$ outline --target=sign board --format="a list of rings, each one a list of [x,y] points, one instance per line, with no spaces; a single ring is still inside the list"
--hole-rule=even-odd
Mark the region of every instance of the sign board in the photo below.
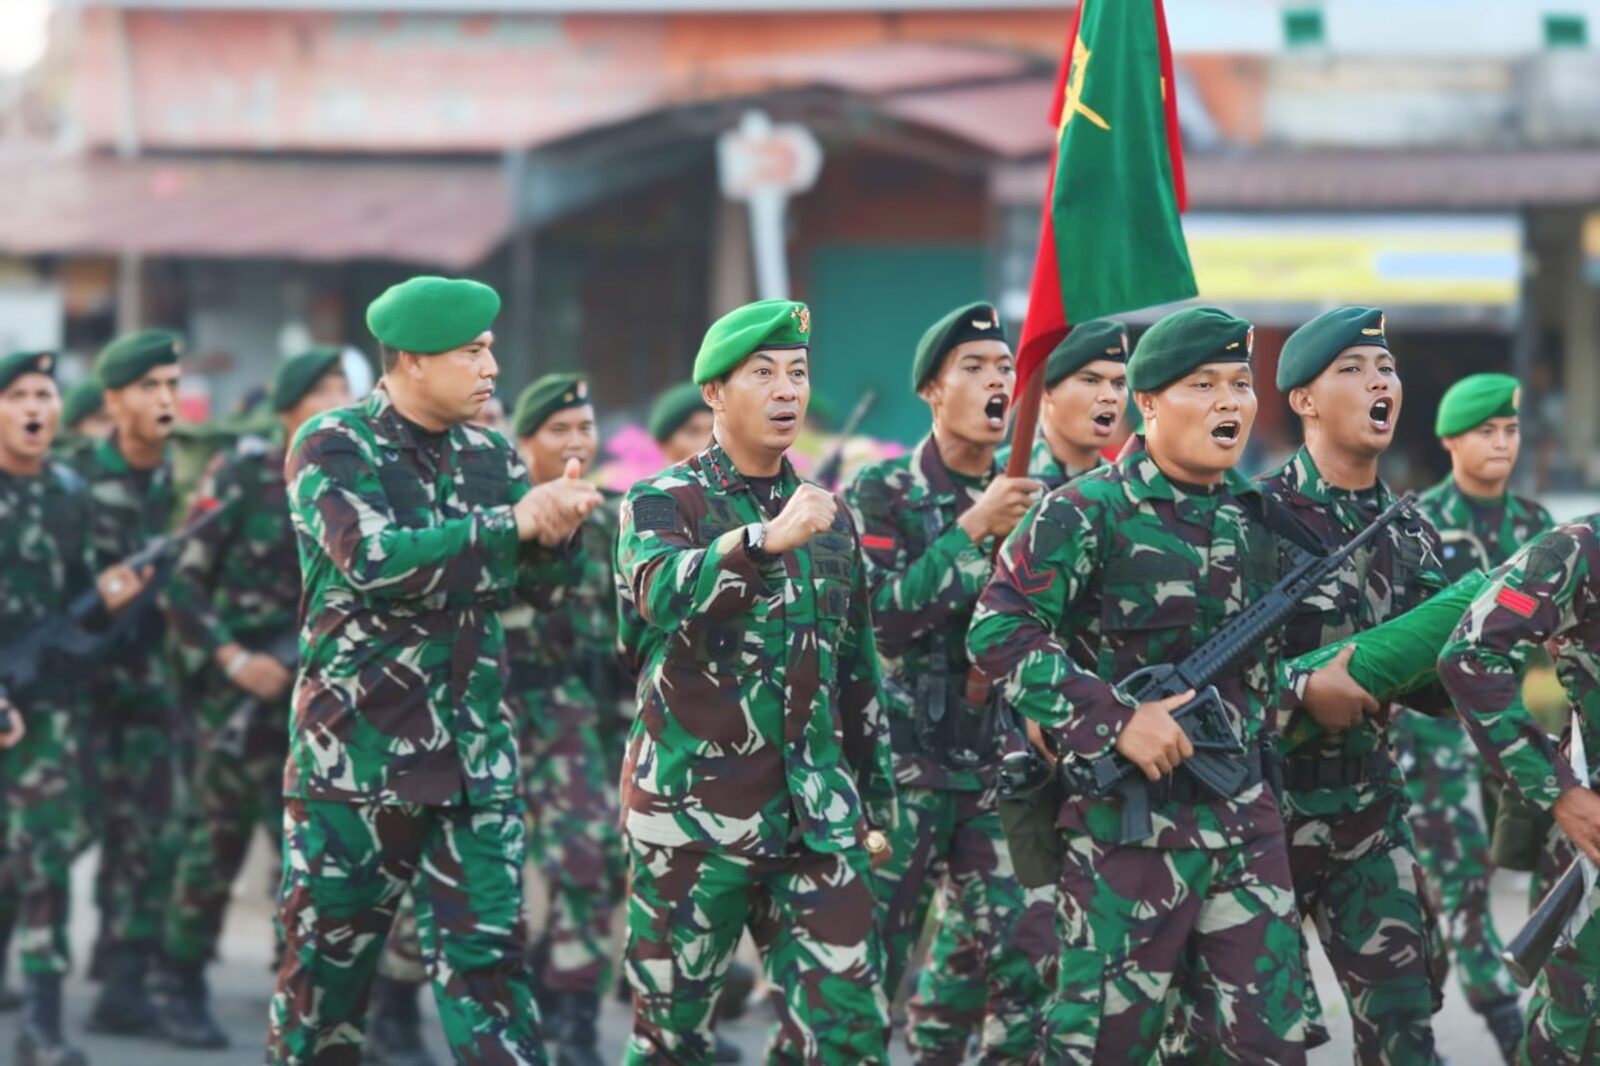
[[[814,135],[803,126],[795,124],[773,124],[764,112],[748,110],[737,128],[723,133],[718,140],[719,179],[724,197],[746,202],[764,193],[788,196],[808,190],[815,182],[821,167],[822,151]]]

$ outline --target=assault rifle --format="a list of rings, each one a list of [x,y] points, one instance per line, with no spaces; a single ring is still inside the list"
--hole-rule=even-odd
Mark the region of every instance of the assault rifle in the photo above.
[[[1591,865],[1586,855],[1579,855],[1544,896],[1523,927],[1508,945],[1501,956],[1513,978],[1524,988],[1533,983],[1555,949],[1563,933],[1587,896],[1587,868]]]
[[[842,428],[831,451],[817,470],[815,480],[820,485],[832,492],[836,489],[844,457],[844,453],[849,441],[859,429],[875,403],[875,390],[869,389],[862,394]]]
[[[1212,682],[1245,659],[1290,618],[1302,600],[1403,513],[1415,497],[1408,492],[1345,545],[1327,556],[1303,558],[1275,587],[1218,630],[1177,664],[1161,664],[1134,671],[1117,686],[1118,691],[1135,703],[1151,702],[1193,690],[1197,695],[1171,715],[1194,744],[1194,754],[1179,766],[1218,799],[1236,796],[1251,773],[1244,745],[1229,723],[1223,703]],[[1089,761],[1069,756],[1061,761],[1063,783],[1072,794],[1100,798],[1114,793],[1122,799],[1120,837],[1123,844],[1146,839],[1152,832],[1149,784],[1134,764],[1115,752]]]

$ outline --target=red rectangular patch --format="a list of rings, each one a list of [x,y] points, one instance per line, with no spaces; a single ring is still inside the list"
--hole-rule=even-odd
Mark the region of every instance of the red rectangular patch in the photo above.
[[[890,537],[863,535],[861,541],[863,547],[870,549],[891,551],[895,549],[895,540]]]
[[[1495,600],[1496,604],[1502,606],[1524,618],[1532,618],[1538,605],[1538,601],[1533,597],[1514,589],[1508,588],[1502,588],[1497,595]]]

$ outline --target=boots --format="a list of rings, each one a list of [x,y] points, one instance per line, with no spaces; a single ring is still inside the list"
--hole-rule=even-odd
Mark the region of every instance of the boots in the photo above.
[[[1513,996],[1485,1005],[1480,1011],[1497,1044],[1506,1063],[1513,1064],[1517,1061],[1517,1052],[1524,1036],[1524,1021],[1518,1000]]]
[[[372,993],[373,1007],[364,1059],[365,1066],[436,1066],[435,1061],[422,1043],[419,997],[422,986],[379,976],[374,982]]]
[[[102,982],[101,993],[90,1014],[86,1026],[89,1032],[113,1035],[132,1036],[157,1035],[160,1031],[155,1007],[145,987],[147,960],[155,951],[148,945],[108,942],[102,952]]]
[[[197,1049],[223,1049],[229,1046],[229,1039],[211,1013],[203,962],[169,962],[165,968],[167,992],[161,1003],[160,1016],[161,1027],[169,1040],[181,1047]]]
[[[553,992],[548,995],[551,1005],[547,1035],[559,1045],[555,1061],[556,1066],[603,1066],[598,1050],[597,1020],[600,1002],[596,993]]]
[[[14,1066],[87,1066],[88,1060],[80,1051],[65,1043],[61,1030],[61,1002],[62,974],[29,975],[25,978],[26,994],[23,1013],[14,1050]]]

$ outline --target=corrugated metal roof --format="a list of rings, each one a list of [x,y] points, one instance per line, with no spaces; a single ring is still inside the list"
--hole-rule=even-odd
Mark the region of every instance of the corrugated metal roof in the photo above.
[[[1055,82],[1053,78],[1026,78],[997,84],[900,94],[881,102],[884,110],[900,119],[950,134],[1003,158],[1023,158],[1048,152],[1057,138],[1047,116]]]
[[[328,261],[374,258],[463,269],[482,261],[506,235],[511,221],[511,199],[501,167],[491,163],[466,164],[395,161],[327,161],[122,159],[75,156],[18,161],[7,169],[6,209],[0,213],[0,249],[12,254],[131,252],[152,255]]]
[[[1035,58],[1013,51],[964,45],[910,41],[897,41],[831,50],[742,57],[719,64],[704,76],[705,85],[720,91],[752,86],[765,89],[780,88],[823,87],[871,95],[917,88],[942,86],[1025,75],[1035,64]]]

